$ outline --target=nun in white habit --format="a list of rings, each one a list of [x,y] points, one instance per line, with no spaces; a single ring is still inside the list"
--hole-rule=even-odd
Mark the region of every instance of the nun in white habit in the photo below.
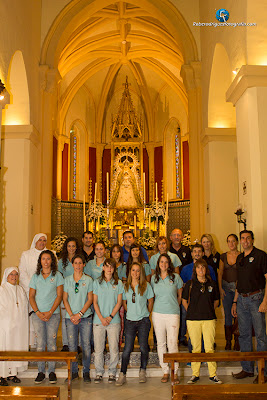
[[[43,250],[47,250],[46,246],[47,240],[47,235],[43,233],[39,233],[34,236],[30,249],[22,253],[19,266],[20,278],[20,284],[24,289],[29,299],[29,284],[31,279],[37,268],[37,264],[39,256]],[[30,336],[29,343],[32,347],[36,347],[36,342],[34,330],[31,318],[30,319]],[[33,311],[29,304],[29,312]]]
[[[18,268],[14,267],[5,269],[4,274],[0,288],[0,351],[28,351],[29,346],[28,337],[28,300],[25,292],[23,288],[17,284],[19,276]],[[7,379],[19,384],[21,379],[17,378],[17,374],[27,369],[28,365],[28,362],[9,361],[0,362],[0,386],[7,386],[8,384]]]

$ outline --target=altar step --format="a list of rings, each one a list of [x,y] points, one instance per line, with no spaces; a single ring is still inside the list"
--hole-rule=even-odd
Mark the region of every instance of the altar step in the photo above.
[[[152,351],[149,355],[149,359],[147,369],[147,377],[162,377],[162,371],[159,365],[157,353],[152,353]],[[222,376],[231,375],[240,371],[241,369],[239,362],[223,362],[218,364],[217,372],[218,376]],[[141,352],[134,352],[131,354],[129,366],[127,372],[128,377],[139,377],[140,361]],[[37,362],[30,362],[28,370],[19,374],[19,378],[35,378],[38,372],[37,369]],[[67,378],[67,367],[65,363],[56,363],[56,373],[58,378]],[[184,363],[180,363],[179,370],[179,376],[184,377],[182,376],[188,377],[192,375],[192,369]],[[201,366],[201,372],[200,372],[202,376],[208,376],[208,369],[206,363]],[[108,377],[108,371],[107,366],[109,362],[109,352],[105,356],[105,372],[104,377]],[[92,354],[91,372],[90,374],[93,379],[95,377],[94,354]],[[121,352],[120,354],[120,360],[118,366],[118,374],[121,360]],[[80,375],[82,376],[82,367],[80,365]],[[81,363],[79,359],[79,361],[79,366]]]

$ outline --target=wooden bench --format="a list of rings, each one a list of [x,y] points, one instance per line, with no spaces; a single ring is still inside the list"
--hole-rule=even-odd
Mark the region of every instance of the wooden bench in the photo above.
[[[265,390],[261,393],[265,393],[265,399],[267,399],[267,385],[264,385],[264,374],[265,360],[267,360],[267,351],[265,352],[226,352],[204,353],[165,353],[162,360],[166,363],[170,363],[171,367],[172,397],[172,399],[182,399],[182,397],[174,397],[178,394],[181,396],[181,387],[190,388],[190,386],[178,385],[174,385],[174,366],[175,362],[213,362],[248,361],[258,361],[258,385],[253,384],[251,385],[246,385],[247,389],[244,387],[248,392],[249,389],[253,397],[242,397],[247,398],[255,399],[257,392],[257,386],[264,386]],[[189,390],[188,399],[190,399],[190,393],[195,393],[195,395],[199,396],[202,391],[200,388],[203,387],[203,391],[205,394],[205,387],[209,388],[204,396],[208,399],[215,398],[217,399],[217,391],[223,393],[223,390],[220,385],[199,385],[191,387],[193,388]],[[230,394],[230,390],[226,396],[226,392],[221,396],[230,399],[238,399],[238,390],[241,391],[244,384],[231,385],[223,385],[222,388],[230,386],[232,391],[236,390],[236,392],[231,398]],[[209,397],[209,392],[214,397]],[[201,397],[196,397],[196,399],[200,399]],[[210,389],[211,386],[214,389]],[[215,391],[216,395],[213,395]]]
[[[267,396],[267,385],[257,384],[259,385],[251,384],[241,384],[233,385],[235,384],[212,385],[200,385],[176,385],[173,400],[205,400],[209,399],[220,400],[225,400],[225,398],[232,400],[266,400]]]
[[[31,399],[35,399],[50,400],[54,399],[59,400],[60,398],[60,388],[58,387],[28,387],[11,386],[7,387],[0,387],[0,398],[7,398],[13,400],[18,400],[18,398]]]
[[[77,360],[77,352],[30,352],[8,351],[0,351],[0,361],[38,361],[36,362],[44,361],[59,361],[67,363],[68,373],[68,399],[71,400],[72,396],[71,386],[72,386],[71,378],[72,362]]]

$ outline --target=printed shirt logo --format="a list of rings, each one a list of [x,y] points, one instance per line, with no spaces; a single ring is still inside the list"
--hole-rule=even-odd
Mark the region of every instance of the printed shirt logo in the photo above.
[[[214,264],[215,263],[217,262],[217,258],[215,256],[213,259]]]
[[[254,261],[254,257],[250,257],[249,260],[250,264],[251,263]]]
[[[213,287],[212,286],[208,286],[208,291],[211,293],[213,291]]]
[[[186,253],[184,251],[182,254],[183,258],[187,257],[186,256]]]
[[[86,285],[85,281],[84,283],[83,281],[82,286],[85,287]]]
[[[52,284],[55,280],[55,278],[51,278],[50,281]]]

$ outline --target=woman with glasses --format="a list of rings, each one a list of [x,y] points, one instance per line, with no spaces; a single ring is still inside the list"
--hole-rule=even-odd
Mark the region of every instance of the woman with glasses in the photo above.
[[[78,347],[78,335],[80,334],[82,348],[83,370],[83,379],[85,383],[91,382],[90,375],[91,350],[90,339],[92,335],[92,312],[90,307],[93,299],[93,282],[92,278],[84,274],[85,260],[83,256],[78,254],[73,257],[72,263],[74,271],[72,275],[68,276],[65,280],[63,297],[63,301],[66,309],[66,318],[65,320],[70,351],[77,351]],[[72,362],[72,380],[73,380],[79,377],[78,370],[78,362]]]
[[[124,289],[123,296],[123,305],[126,311],[125,332],[125,346],[122,356],[121,371],[118,379],[116,382],[116,386],[122,386],[126,381],[126,374],[131,352],[133,351],[135,338],[137,335],[141,353],[141,363],[139,375],[139,383],[146,383],[146,369],[148,360],[149,352],[148,338],[151,325],[149,317],[152,310],[154,294],[150,285],[146,280],[144,268],[140,263],[134,262],[130,267],[127,282]]]
[[[220,298],[216,283],[211,279],[208,266],[205,260],[199,259],[194,263],[192,279],[185,284],[182,296],[182,302],[187,312],[187,326],[192,345],[192,353],[201,353],[201,348],[202,336],[203,336],[205,351],[207,353],[214,353],[215,332],[216,324],[216,318],[215,309],[218,307]],[[191,362],[192,376],[187,383],[189,384],[193,384],[199,380],[200,366],[201,362]],[[217,384],[222,384],[221,380],[216,376],[217,368],[216,362],[208,362],[209,376],[211,381]]]
[[[179,275],[174,272],[174,267],[168,254],[164,253],[159,256],[156,267],[155,273],[152,277],[151,283],[155,296],[155,301],[152,316],[153,325],[154,327],[157,340],[157,348],[159,360],[163,372],[163,376],[161,380],[162,383],[167,383],[169,379],[169,368],[168,364],[163,362],[163,354],[167,352],[166,343],[167,341],[168,352],[173,353],[178,353],[178,336],[180,320],[180,307],[183,282]],[[179,383],[178,376],[178,363],[175,363],[175,376],[174,374],[175,383]]]
[[[74,237],[70,237],[66,239],[63,245],[63,248],[61,253],[61,257],[58,263],[58,271],[61,272],[64,278],[73,274],[73,270],[72,261],[73,257],[78,253],[79,249],[79,245],[78,240]],[[66,328],[65,320],[66,310],[62,301],[61,306],[61,317],[62,325],[61,323],[62,331],[62,340],[63,346],[62,351],[69,351],[67,335]]]
[[[96,377],[94,382],[99,384],[102,380],[104,372],[104,353],[106,335],[107,335],[109,344],[110,358],[108,374],[109,374],[108,383],[112,383],[116,381],[116,372],[119,359],[119,348],[118,346],[120,330],[120,321],[119,310],[122,303],[123,283],[118,279],[118,275],[116,269],[116,263],[114,259],[109,258],[104,261],[103,270],[100,278],[95,280],[93,286],[93,296],[95,312],[93,322],[94,339],[95,349],[95,361]]]
[[[30,289],[29,294],[29,301],[34,313],[33,316],[33,324],[36,335],[37,345],[37,351],[45,351],[46,349],[50,352],[57,350],[56,340],[60,321],[60,310],[59,306],[62,300],[63,286],[64,280],[60,272],[57,271],[57,262],[56,257],[52,251],[48,250],[43,250],[38,259],[36,272],[32,277],[29,285]],[[45,362],[38,362],[38,374],[35,380],[35,384],[41,384],[45,379]],[[48,365],[49,382],[53,384],[57,382],[57,378],[55,372],[55,361],[50,361]]]
[[[127,263],[126,274],[128,278],[130,266],[134,263],[139,263],[144,267],[145,275],[147,282],[151,282],[151,269],[149,263],[147,263],[144,257],[141,246],[137,243],[133,243],[130,247],[129,255]]]

